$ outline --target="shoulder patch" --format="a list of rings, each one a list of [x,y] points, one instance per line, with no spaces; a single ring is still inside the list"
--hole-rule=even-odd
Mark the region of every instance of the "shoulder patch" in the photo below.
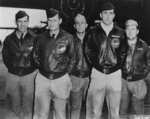
[[[116,35],[112,35],[112,37],[120,38],[120,36]]]

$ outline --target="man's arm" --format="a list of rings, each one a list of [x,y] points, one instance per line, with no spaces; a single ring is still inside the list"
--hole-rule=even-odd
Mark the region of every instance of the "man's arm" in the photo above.
[[[148,45],[147,44],[146,51],[146,68],[145,68],[144,72],[145,78],[147,76],[150,71],[150,49]]]
[[[76,65],[76,59],[77,61],[76,56],[76,52],[75,48],[76,50],[73,36],[71,36],[69,42],[69,62],[68,69],[68,73],[71,73],[74,69]]]
[[[127,39],[125,38],[125,34],[124,31],[121,37],[122,43],[120,47],[120,52],[121,64],[121,68],[122,68],[126,60],[127,54]]]
[[[39,68],[40,62],[40,56],[39,58],[40,54],[40,50],[39,43],[40,45],[39,40],[40,39],[39,36],[35,39],[33,51],[33,59],[35,63],[35,64],[37,67],[38,68]]]
[[[93,42],[92,37],[90,31],[86,34],[86,35],[84,39],[83,46],[83,48],[85,59],[90,68],[94,67],[92,65],[92,60],[93,54],[92,50],[93,52],[92,47],[92,40]]]
[[[4,64],[6,65],[7,69],[11,67],[10,64],[10,60],[11,60],[10,56],[11,56],[10,52],[9,43],[9,39],[7,36],[5,40],[4,40],[2,52],[2,56]]]

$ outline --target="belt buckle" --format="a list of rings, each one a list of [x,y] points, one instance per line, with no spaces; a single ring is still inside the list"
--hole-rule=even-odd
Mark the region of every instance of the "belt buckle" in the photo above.
[[[20,70],[18,74],[20,76],[22,76],[22,72],[24,71]]]
[[[104,68],[103,71],[104,74],[109,74],[109,69],[108,68]]]
[[[84,74],[84,72],[82,71],[80,71],[79,77],[82,78]]]
[[[128,76],[127,79],[127,80],[131,80],[132,78],[132,76]]]
[[[54,79],[53,78],[53,74],[50,74],[49,77],[50,80]]]

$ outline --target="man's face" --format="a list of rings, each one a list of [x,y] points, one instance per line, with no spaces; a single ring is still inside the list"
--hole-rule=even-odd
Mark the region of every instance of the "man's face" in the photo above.
[[[137,35],[139,32],[139,31],[135,25],[133,25],[126,27],[126,29],[125,30],[127,38],[130,40],[134,40],[137,36]]]
[[[59,18],[58,14],[53,17],[51,18],[48,18],[48,26],[51,31],[55,31],[59,29],[60,24],[62,23],[62,19]]]
[[[114,11],[114,9],[110,10],[102,11],[102,13],[100,13],[100,17],[102,18],[102,22],[106,25],[110,25],[112,23],[115,16]]]
[[[24,32],[27,30],[28,25],[29,21],[28,16],[25,16],[25,17],[18,19],[16,22],[17,27],[19,31],[23,33]]]
[[[85,20],[83,19],[75,21],[74,27],[78,33],[84,33],[88,25],[87,24]]]

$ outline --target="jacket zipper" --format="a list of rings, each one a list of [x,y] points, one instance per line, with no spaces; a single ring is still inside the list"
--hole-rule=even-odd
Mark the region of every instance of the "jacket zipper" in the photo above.
[[[133,71],[131,73],[135,72],[134,71],[134,57],[137,47],[136,43],[135,46],[132,56],[131,67],[130,71]],[[129,47],[130,47],[130,46],[129,45]]]

